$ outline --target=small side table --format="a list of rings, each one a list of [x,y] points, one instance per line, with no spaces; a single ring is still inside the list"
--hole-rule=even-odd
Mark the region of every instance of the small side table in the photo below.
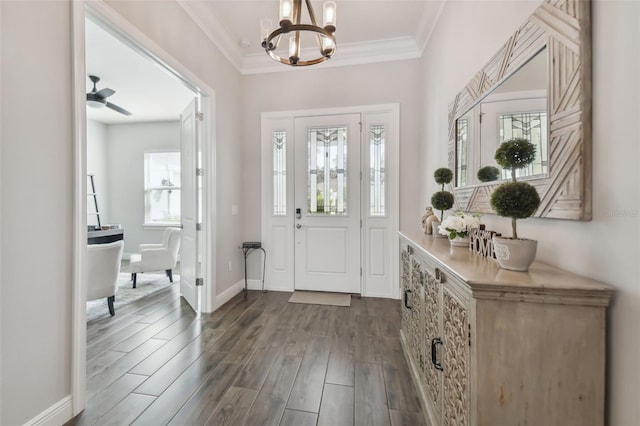
[[[247,287],[247,258],[250,253],[256,250],[261,250],[263,253],[263,262],[262,285],[262,292],[266,292],[264,288],[264,282],[266,267],[266,252],[259,241],[257,242],[243,242],[241,248],[243,253],[244,261],[244,276],[245,280],[244,291],[246,297]]]

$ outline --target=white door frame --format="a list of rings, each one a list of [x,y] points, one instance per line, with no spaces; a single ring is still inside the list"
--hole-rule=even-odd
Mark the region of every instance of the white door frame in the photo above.
[[[73,204],[73,248],[74,254],[72,300],[72,364],[71,391],[73,415],[79,414],[86,407],[86,294],[85,283],[87,278],[86,261],[87,257],[86,164],[87,143],[86,138],[86,96],[85,23],[86,15],[109,30],[132,49],[154,61],[190,89],[199,95],[201,111],[203,115],[202,128],[202,167],[206,171],[202,183],[202,221],[201,256],[203,260],[201,272],[204,280],[202,291],[202,312],[212,312],[215,305],[215,289],[212,278],[216,275],[215,250],[216,196],[215,161],[216,150],[215,131],[215,91],[146,35],[103,2],[80,0],[72,2],[72,46],[73,136]]]
[[[293,118],[315,116],[349,114],[361,114],[362,129],[368,129],[368,124],[374,124],[380,115],[387,114],[389,118],[388,127],[389,142],[394,146],[387,160],[391,172],[387,176],[387,216],[389,231],[384,242],[388,250],[385,255],[388,260],[388,269],[384,274],[384,280],[369,276],[368,266],[370,263],[368,258],[365,232],[375,229],[380,219],[370,218],[366,211],[361,209],[363,224],[361,234],[361,264],[363,268],[363,274],[361,282],[361,292],[363,296],[392,298],[399,299],[400,293],[398,281],[399,267],[399,260],[397,255],[399,222],[399,176],[400,104],[372,105],[288,111],[267,112],[261,113],[261,238],[266,251],[277,250],[281,258],[279,262],[283,265],[292,265],[294,260],[293,240],[294,214],[293,197],[287,197],[287,217],[272,217],[272,157],[266,154],[268,142],[264,140],[271,130],[285,130],[293,137]],[[274,254],[267,257],[265,288],[269,290],[284,291],[294,291],[293,268],[274,268]],[[270,227],[274,219],[277,221],[276,225],[291,243],[290,247],[270,247],[272,240]],[[369,151],[364,148],[368,140],[361,130],[361,168],[370,161],[365,157]],[[361,190],[361,203],[368,199],[362,191],[370,190],[363,186]],[[287,163],[287,171],[293,173],[293,161]],[[293,184],[293,180],[287,180],[287,185]],[[248,288],[254,288],[250,280]]]

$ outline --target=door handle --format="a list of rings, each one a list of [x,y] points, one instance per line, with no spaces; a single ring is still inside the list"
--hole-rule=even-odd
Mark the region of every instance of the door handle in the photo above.
[[[408,293],[411,293],[412,291],[408,289],[406,289],[404,293],[404,304],[405,308],[410,309],[412,309],[412,307],[408,305]]]
[[[297,225],[296,223],[296,228],[299,229],[303,226],[302,225],[298,223]]]
[[[437,361],[437,346],[438,344],[443,345],[442,339],[438,338],[433,338],[431,342],[431,353],[432,363],[436,369],[442,371],[443,369],[441,363]]]

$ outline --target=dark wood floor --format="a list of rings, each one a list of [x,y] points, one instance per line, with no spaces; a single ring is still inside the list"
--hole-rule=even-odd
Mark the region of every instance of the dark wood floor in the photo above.
[[[424,425],[420,407],[399,343],[400,305],[399,301],[353,297],[351,308],[286,303],[292,293],[250,291],[245,299],[241,293],[214,313],[197,317],[179,296],[177,284],[168,289],[119,309],[114,317],[103,317],[87,324],[87,409],[68,425],[271,425]]]

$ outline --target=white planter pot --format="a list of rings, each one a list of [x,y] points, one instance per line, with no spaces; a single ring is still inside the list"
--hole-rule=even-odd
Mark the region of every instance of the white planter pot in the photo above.
[[[493,236],[494,251],[501,268],[516,271],[527,271],[530,265],[535,258],[537,249],[537,241],[528,239],[513,239]]]
[[[449,241],[451,246],[455,246],[468,247],[469,245],[470,240],[468,236],[466,237],[457,237],[452,240],[450,239]]]

